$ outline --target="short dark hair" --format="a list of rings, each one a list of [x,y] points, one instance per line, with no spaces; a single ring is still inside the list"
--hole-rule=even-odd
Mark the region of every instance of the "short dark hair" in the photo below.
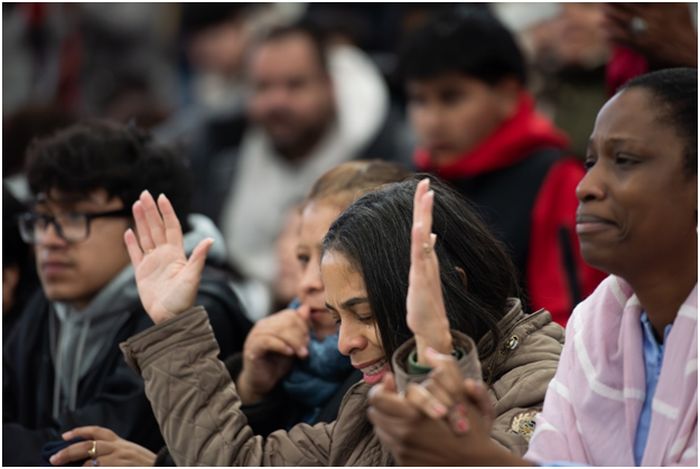
[[[435,251],[438,257],[445,304],[450,327],[465,333],[478,342],[487,332],[492,331],[493,341],[479,352],[484,356],[492,351],[500,336],[498,322],[507,312],[508,298],[519,295],[515,269],[503,246],[488,230],[473,208],[455,191],[434,177],[418,175],[405,181],[391,184],[367,194],[356,201],[332,224],[323,241],[323,252],[335,251],[344,255],[362,275],[386,357],[390,360],[395,350],[413,335],[406,324],[406,297],[408,289],[413,200],[417,184],[424,177],[431,177],[431,188],[435,193],[433,216],[433,231],[437,236]],[[462,269],[466,277],[466,285],[461,273],[456,269]]]
[[[688,175],[697,175],[698,86],[697,68],[672,68],[657,71],[635,77],[619,88],[618,93],[634,88],[642,88],[648,90],[659,105],[653,111],[658,113],[661,121],[671,125],[685,142],[685,169]]]
[[[459,73],[482,81],[490,85],[495,85],[504,78],[513,77],[522,85],[526,84],[526,68],[523,56],[513,36],[500,21],[489,12],[481,9],[456,10],[441,12],[408,37],[401,49],[398,70],[399,75],[404,81],[433,79],[448,73]]]
[[[173,149],[153,142],[150,134],[133,126],[102,120],[90,120],[75,124],[52,135],[33,142],[28,150],[26,171],[29,185],[34,195],[56,189],[69,194],[81,196],[98,189],[105,189],[109,196],[119,198],[127,209],[135,202],[143,190],[149,190],[154,196],[163,193],[169,198],[185,230],[192,189],[191,177],[182,156]]]
[[[290,24],[276,26],[264,32],[257,40],[255,46],[258,48],[266,43],[279,41],[298,35],[304,36],[309,39],[314,53],[323,72],[329,74],[329,67],[327,45],[327,38],[324,30],[315,22],[307,18],[303,18]]]

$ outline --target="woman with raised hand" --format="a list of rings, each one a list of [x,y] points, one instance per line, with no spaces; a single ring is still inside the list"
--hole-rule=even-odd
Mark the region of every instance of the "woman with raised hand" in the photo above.
[[[526,436],[510,430],[511,419],[541,404],[547,382],[551,378],[561,347],[562,331],[545,312],[525,317],[516,298],[517,283],[512,264],[499,244],[458,194],[437,182],[410,180],[373,191],[353,203],[332,225],[324,241],[321,262],[326,306],[339,323],[338,349],[363,373],[363,381],[352,387],[345,396],[336,421],[313,425],[299,424],[286,431],[275,431],[266,438],[254,435],[240,409],[241,397],[217,356],[204,310],[193,306],[193,289],[210,241],[200,243],[188,260],[181,249],[181,233],[171,205],[163,195],[156,201],[146,192],[134,207],[137,232],[127,231],[125,238],[135,269],[142,303],[156,325],[122,344],[126,359],[145,379],[147,391],[167,444],[178,465],[386,465],[394,462],[372,431],[365,412],[368,388],[393,367],[402,388],[407,380],[419,380],[432,350],[456,355],[465,374],[479,353],[485,378],[498,401],[495,439],[521,453],[527,445]],[[439,284],[444,291],[444,301],[434,293]],[[421,391],[416,385],[406,387],[408,393]],[[447,410],[436,407],[436,416]]]
[[[586,262],[611,274],[574,312],[567,326],[566,343],[555,377],[551,382],[525,459],[505,450],[490,439],[492,415],[486,390],[472,381],[461,382],[457,364],[449,356],[429,357],[435,367],[435,376],[429,380],[432,389],[422,401],[397,395],[391,382],[382,383],[373,391],[369,413],[377,434],[401,464],[511,465],[568,463],[609,466],[670,465],[697,466],[697,244],[697,69],[668,69],[636,77],[621,88],[600,110],[590,140],[586,159],[587,173],[578,186],[577,233]],[[447,419],[430,419],[430,403],[437,401],[450,409]],[[397,431],[397,424],[410,428],[406,432]],[[430,420],[424,427],[417,423]]]
[[[277,429],[288,428],[297,423],[331,422],[335,419],[343,396],[350,386],[361,379],[361,373],[353,369],[348,358],[337,350],[337,323],[326,308],[320,269],[321,243],[331,223],[348,205],[365,193],[382,185],[407,179],[411,173],[396,164],[378,160],[357,160],[341,164],[328,171],[317,180],[300,208],[300,226],[294,236],[293,254],[298,262],[301,275],[297,289],[296,305],[257,321],[245,341],[243,352],[226,358],[225,364],[241,396],[242,408],[255,434],[264,436]],[[57,453],[51,461],[57,464],[84,460],[95,442],[94,458],[103,465],[133,466],[174,465],[166,445],[156,454],[118,436],[111,430],[97,426],[74,428],[63,436],[66,440],[78,437],[86,440],[74,444]]]

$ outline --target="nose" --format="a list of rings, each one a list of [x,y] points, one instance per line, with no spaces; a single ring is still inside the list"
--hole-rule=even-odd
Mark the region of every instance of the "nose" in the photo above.
[[[303,270],[299,286],[299,296],[302,300],[306,297],[317,294],[323,293],[324,287],[322,281],[319,261],[311,259],[307,264]]]
[[[420,137],[424,140],[432,140],[437,136],[443,127],[441,124],[442,119],[439,112],[433,107],[427,104],[423,104],[420,106],[415,106],[411,111],[411,115],[413,122],[413,127],[420,133]]]
[[[358,328],[350,321],[341,321],[341,323],[338,334],[339,334],[338,341],[338,349],[340,353],[346,356],[350,356],[355,351],[363,350],[368,344],[367,340]]]
[[[589,169],[576,187],[576,196],[580,202],[589,202],[595,200],[602,200],[605,196],[605,190],[603,174],[603,170],[600,162],[597,162]]]

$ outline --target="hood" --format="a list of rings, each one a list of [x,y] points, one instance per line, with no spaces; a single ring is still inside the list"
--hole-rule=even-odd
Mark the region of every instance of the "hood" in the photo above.
[[[364,52],[352,46],[346,45],[340,45],[332,48],[329,58],[329,68],[333,83],[336,102],[337,118],[341,134],[348,144],[357,146],[359,148],[368,144],[376,136],[387,117],[389,110],[389,96],[387,86],[378,68]]]
[[[546,118],[535,111],[534,100],[528,93],[522,92],[519,98],[517,109],[513,116],[505,121],[488,137],[473,149],[463,154],[455,161],[442,165],[432,165],[428,151],[419,148],[414,155],[414,161],[418,170],[432,172],[445,179],[454,179],[475,176],[510,166],[524,159],[537,150],[545,148],[558,148],[565,149],[568,145],[568,138]]]

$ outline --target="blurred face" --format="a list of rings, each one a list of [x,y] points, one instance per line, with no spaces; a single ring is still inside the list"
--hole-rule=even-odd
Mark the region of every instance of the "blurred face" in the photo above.
[[[316,202],[311,202],[303,209],[299,235],[299,240],[296,250],[296,255],[301,272],[301,280],[299,285],[298,296],[302,304],[310,306],[311,327],[317,337],[321,339],[336,333],[338,329],[335,319],[325,306],[324,285],[320,272],[321,261],[322,241],[331,224],[342,211],[333,205]]]
[[[517,106],[518,93],[511,80],[506,80],[501,85],[490,86],[483,82],[457,73],[448,73],[433,79],[409,81],[407,86],[409,105],[409,112],[412,126],[418,137],[419,144],[429,152],[432,162],[438,164],[446,164],[457,160],[464,153],[472,150],[478,144],[496,130],[502,122],[513,114]]]
[[[334,114],[334,99],[331,81],[323,69],[313,48],[311,40],[302,34],[295,34],[263,43],[254,51],[250,65],[250,76],[252,87],[252,95],[249,106],[250,115],[255,122],[262,127],[282,155],[291,158],[302,157],[318,143]]]
[[[352,366],[362,371],[364,381],[370,384],[378,383],[390,366],[386,359],[369,301],[362,275],[353,267],[345,256],[335,251],[329,251],[323,257],[321,267],[322,276],[325,287],[326,306],[339,324],[339,334],[338,349],[342,354],[350,357]]]
[[[241,66],[244,52],[249,42],[249,33],[242,22],[235,20],[231,20],[208,27],[197,33],[190,39],[187,50],[189,59],[195,67],[203,71],[225,76],[231,76],[239,73]]]
[[[130,262],[122,237],[129,224],[129,219],[125,218],[97,218],[91,221],[89,237],[83,241],[72,243],[63,240],[56,234],[55,227],[50,225],[38,242],[34,245],[38,273],[44,292],[49,300],[65,302],[80,310],[88,305],[95,295],[111,281]],[[105,190],[99,189],[77,200],[71,200],[59,191],[52,190],[46,200],[35,207],[36,212],[55,215],[74,212],[87,213],[103,212],[123,208],[123,203],[115,198],[109,198]]]
[[[659,108],[658,103],[652,101],[648,90],[634,88],[617,95],[607,102],[598,115],[590,141],[586,159],[587,173],[578,186],[577,231],[584,259],[593,266],[629,280],[653,269],[671,265],[671,271],[677,271],[697,258],[697,176],[688,177],[684,171],[684,143],[671,126],[660,121],[654,110]]]

